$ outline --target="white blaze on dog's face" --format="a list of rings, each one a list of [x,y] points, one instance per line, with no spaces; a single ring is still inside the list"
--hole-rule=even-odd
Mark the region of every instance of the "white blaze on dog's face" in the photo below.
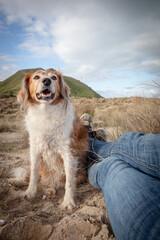
[[[32,74],[27,74],[23,82],[23,85],[18,95],[18,98],[19,102],[24,104],[27,103],[32,103],[30,104],[37,103],[45,103],[56,104],[63,99],[67,99],[69,96],[70,91],[68,87],[65,83],[60,72],[56,71],[48,70],[39,70]]]

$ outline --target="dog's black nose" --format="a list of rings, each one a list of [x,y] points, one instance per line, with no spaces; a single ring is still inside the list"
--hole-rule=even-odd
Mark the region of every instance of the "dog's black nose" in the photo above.
[[[51,80],[49,78],[45,78],[43,81],[43,83],[45,86],[49,86],[51,84]]]

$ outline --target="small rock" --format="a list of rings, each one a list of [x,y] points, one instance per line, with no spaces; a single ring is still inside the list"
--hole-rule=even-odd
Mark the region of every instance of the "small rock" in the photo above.
[[[6,223],[6,221],[2,219],[0,219],[0,226],[4,226]]]
[[[42,199],[45,200],[47,199],[47,196],[45,195],[43,195]]]

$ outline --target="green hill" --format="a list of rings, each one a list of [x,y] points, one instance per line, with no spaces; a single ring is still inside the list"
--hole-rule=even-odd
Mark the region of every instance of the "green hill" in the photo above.
[[[38,68],[34,69],[29,69],[21,70],[17,72],[5,80],[1,82],[0,83],[0,96],[8,97],[11,96],[16,96],[17,93],[21,86],[21,82],[25,75],[25,74],[30,73],[32,73],[40,69],[41,68]],[[71,91],[71,96],[74,97],[97,98],[102,97],[94,91],[89,87],[78,80],[75,79],[71,77],[65,76],[63,76],[64,79],[68,86],[70,87]]]

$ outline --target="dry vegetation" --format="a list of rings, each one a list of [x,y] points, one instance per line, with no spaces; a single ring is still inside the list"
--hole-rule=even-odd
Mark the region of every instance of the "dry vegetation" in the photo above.
[[[100,127],[104,127],[108,134],[108,141],[113,141],[120,137],[123,133],[128,132],[141,132],[145,134],[150,133],[160,133],[160,99],[153,98],[147,99],[149,98],[132,97],[134,98],[126,98],[104,99],[87,99],[89,100],[83,99],[74,99],[74,104],[76,107],[78,115],[88,112],[92,116],[94,124],[94,128],[96,129]]]
[[[19,111],[18,104],[15,98],[1,98],[0,101],[0,132],[10,131],[14,131],[18,129],[20,124],[20,116]]]

